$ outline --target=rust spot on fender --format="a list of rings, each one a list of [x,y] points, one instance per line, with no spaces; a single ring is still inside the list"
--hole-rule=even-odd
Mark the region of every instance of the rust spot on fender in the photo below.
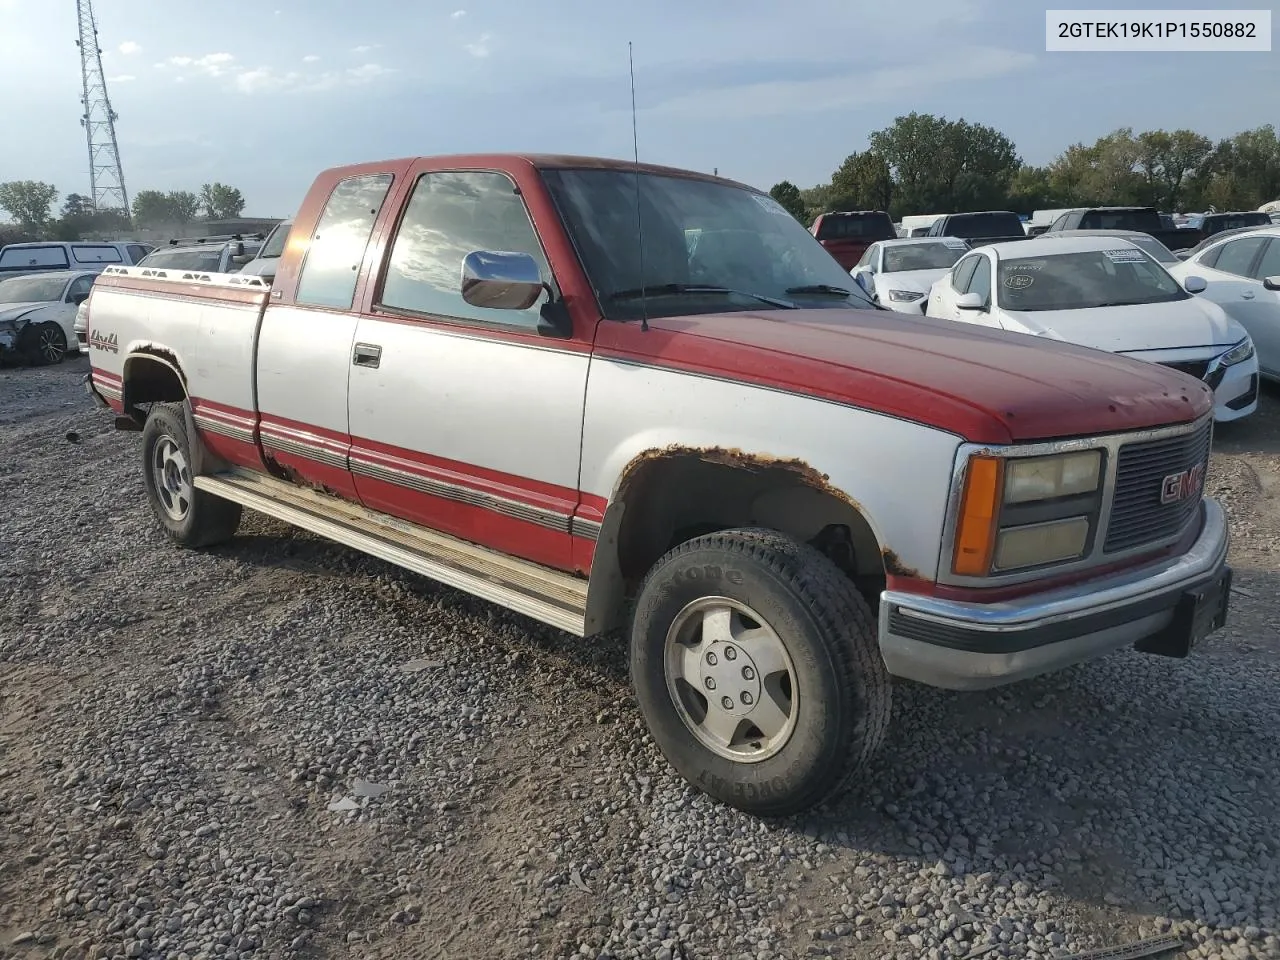
[[[888,547],[882,547],[881,554],[886,574],[906,578],[920,578],[920,572],[904,564],[894,550]]]
[[[277,478],[301,488],[339,499],[344,499],[341,493],[323,484],[311,480],[301,475],[294,469],[280,462],[277,458],[270,454],[264,454],[264,462],[268,468],[268,472]]]
[[[819,471],[801,459],[779,457],[764,453],[751,453],[738,448],[715,446],[701,447],[673,444],[665,447],[648,449],[633,459],[623,480],[619,485],[618,498],[623,499],[641,468],[648,462],[677,457],[692,457],[705,462],[754,471],[780,470],[791,474],[807,486],[828,494],[848,504],[861,512],[861,506],[857,501],[831,484],[829,476]]]

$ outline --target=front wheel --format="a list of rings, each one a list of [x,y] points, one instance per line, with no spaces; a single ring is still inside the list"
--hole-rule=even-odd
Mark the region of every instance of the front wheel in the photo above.
[[[21,348],[32,365],[41,366],[62,363],[67,353],[68,345],[65,333],[58,323],[50,321],[44,321],[30,324],[22,330]]]
[[[756,815],[785,815],[807,810],[846,788],[874,753],[887,731],[891,702],[890,682],[878,652],[872,613],[846,576],[820,552],[774,531],[747,529],[715,533],[685,542],[660,559],[647,576],[637,601],[631,634],[631,671],[639,706],[661,751],[685,779],[714,798]]]
[[[210,546],[230,539],[238,528],[242,511],[240,505],[195,488],[192,467],[191,443],[185,424],[185,407],[180,404],[156,404],[151,407],[143,431],[144,484],[152,510],[166,533],[179,544],[192,547]]]

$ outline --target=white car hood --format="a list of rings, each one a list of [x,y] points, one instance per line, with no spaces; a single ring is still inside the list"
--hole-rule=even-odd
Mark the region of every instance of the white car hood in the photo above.
[[[875,278],[876,291],[885,296],[889,290],[907,290],[928,294],[933,284],[947,273],[948,269],[904,271],[877,274]]]
[[[1031,333],[1080,345],[1117,353],[1210,346],[1229,346],[1246,337],[1245,329],[1227,316],[1219,306],[1202,298],[1193,296],[1185,300],[1146,305],[1095,308],[1074,310],[1020,312],[1006,310],[1005,315]]]
[[[26,313],[34,310],[47,308],[54,304],[44,301],[35,302],[9,303],[0,304],[0,321],[14,320]]]

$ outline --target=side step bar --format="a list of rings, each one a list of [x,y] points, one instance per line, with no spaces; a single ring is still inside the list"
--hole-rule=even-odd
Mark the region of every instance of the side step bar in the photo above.
[[[344,501],[259,474],[234,470],[194,478],[196,488],[288,523],[579,636],[584,635],[588,583],[585,579],[511,557]]]

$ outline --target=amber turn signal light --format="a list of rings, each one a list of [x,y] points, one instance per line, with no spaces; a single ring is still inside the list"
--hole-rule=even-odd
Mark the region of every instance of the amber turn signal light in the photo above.
[[[970,459],[967,471],[957,524],[953,560],[953,573],[963,576],[987,576],[990,572],[995,541],[999,505],[1001,501],[1004,462],[999,457],[975,456]]]

